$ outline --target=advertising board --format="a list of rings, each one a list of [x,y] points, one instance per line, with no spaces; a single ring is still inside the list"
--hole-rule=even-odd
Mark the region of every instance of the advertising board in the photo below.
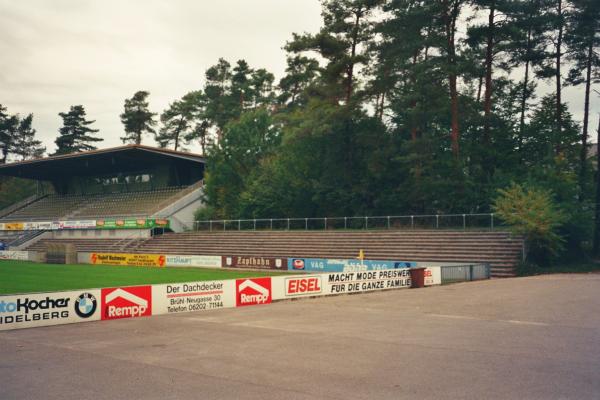
[[[236,280],[236,307],[245,306],[267,304],[271,303],[272,299],[272,284],[271,277],[267,277],[265,278],[258,278],[240,279]]]
[[[4,330],[36,327],[100,320],[99,302],[100,298],[100,290],[96,289],[64,292],[28,294],[8,296],[0,296],[0,330]]]
[[[284,276],[272,277],[273,293],[272,295],[274,300],[288,299],[293,297],[331,295],[335,294],[356,293],[377,290],[409,288],[411,284],[410,272],[409,268],[367,271],[349,272],[339,272],[324,274],[288,277]]]
[[[157,227],[164,228],[169,228],[169,221],[165,219],[155,219],[137,218],[139,219],[131,218],[127,218],[123,219],[100,219],[95,221],[95,229],[149,229]]]
[[[59,221],[59,229],[86,229],[95,228],[96,226],[96,220],[74,220],[72,221]]]
[[[107,288],[101,289],[101,319],[106,320],[149,316],[153,314],[152,307],[153,303],[151,286],[137,286],[133,287]]]
[[[194,255],[190,256],[186,255],[166,255],[166,267],[193,267],[216,268],[220,268],[221,266],[222,260],[221,256],[208,256]]]
[[[22,222],[12,222],[8,223],[5,223],[4,226],[5,230],[23,230],[24,228],[24,223]]]
[[[362,260],[352,259],[327,259],[305,258],[288,258],[288,269],[293,271],[318,272],[351,272],[366,271],[381,270],[416,267],[417,262],[399,261]]]
[[[90,253],[90,264],[99,265],[135,266],[142,267],[165,267],[165,256],[157,254],[138,254],[116,253]]]
[[[209,310],[236,307],[235,284],[235,280],[224,280],[222,281],[205,281],[173,284],[157,285],[153,285],[152,289],[153,309],[153,315],[160,314],[178,313]]]
[[[269,269],[288,270],[288,262],[286,258],[261,257],[249,256],[222,256],[222,267],[227,268],[237,268],[260,269]]]
[[[24,261],[29,260],[29,252],[27,251],[18,251],[6,250],[4,251],[0,251],[0,260],[22,260]]]

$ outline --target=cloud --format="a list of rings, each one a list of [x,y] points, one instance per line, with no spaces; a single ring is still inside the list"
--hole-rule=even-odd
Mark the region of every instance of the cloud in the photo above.
[[[31,0],[24,2],[0,0],[0,50],[4,56],[0,59],[0,100],[11,112],[34,113],[34,123],[39,135],[51,152],[54,148],[54,140],[61,123],[58,113],[69,109],[71,105],[82,104],[105,140],[100,146],[105,147],[121,144],[122,125],[119,119],[124,100],[138,90],[150,90],[150,106],[153,111],[159,112],[187,92],[202,85],[205,70],[222,57],[234,62],[244,57],[253,67],[264,67],[281,77],[285,68],[285,54],[282,48],[293,32],[316,31],[321,24],[320,4],[317,0],[189,1],[82,1]]]

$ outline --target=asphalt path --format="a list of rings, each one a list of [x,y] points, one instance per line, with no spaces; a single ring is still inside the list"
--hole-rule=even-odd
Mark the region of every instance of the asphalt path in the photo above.
[[[507,279],[457,284],[416,290],[400,290],[283,302],[262,306],[0,332],[0,399],[287,399],[600,399],[600,273]]]

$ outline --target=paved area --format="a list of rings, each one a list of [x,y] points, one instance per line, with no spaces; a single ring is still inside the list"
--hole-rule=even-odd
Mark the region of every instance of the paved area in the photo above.
[[[286,302],[263,306],[97,323],[91,323],[5,332],[0,333],[0,399],[11,399],[387,399],[419,398],[436,399],[600,399],[600,274],[584,275],[561,275],[467,283],[416,290],[404,290]]]

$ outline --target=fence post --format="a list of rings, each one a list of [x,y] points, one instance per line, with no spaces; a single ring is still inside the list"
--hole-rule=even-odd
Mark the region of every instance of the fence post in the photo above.
[[[494,228],[494,215],[495,214],[491,213],[491,229],[493,232]]]
[[[466,230],[466,216],[467,215],[463,214],[463,230]]]
[[[253,230],[256,230],[256,219],[254,219],[253,222]]]
[[[366,215],[365,220],[365,230],[369,229],[368,228],[368,218]]]
[[[471,265],[469,265],[469,281],[473,281],[473,271],[474,267],[471,263]]]
[[[324,229],[327,230],[327,217],[325,217],[324,220]]]
[[[415,216],[411,215],[411,229],[414,229],[414,217]]]
[[[223,220],[223,229],[225,232],[226,228],[226,220]]]
[[[344,217],[344,229],[347,229],[347,217]]]
[[[387,228],[390,229],[390,216],[387,216]]]
[[[270,219],[270,229],[272,232],[273,228],[273,219]]]
[[[436,229],[439,229],[439,216],[440,215],[436,214]]]
[[[288,217],[287,222],[287,229],[289,232],[290,228],[290,220]]]
[[[238,230],[241,231],[241,220],[238,220]]]
[[[209,231],[212,231],[212,220],[210,220],[209,223]]]
[[[305,230],[308,230],[308,218],[305,218]]]

